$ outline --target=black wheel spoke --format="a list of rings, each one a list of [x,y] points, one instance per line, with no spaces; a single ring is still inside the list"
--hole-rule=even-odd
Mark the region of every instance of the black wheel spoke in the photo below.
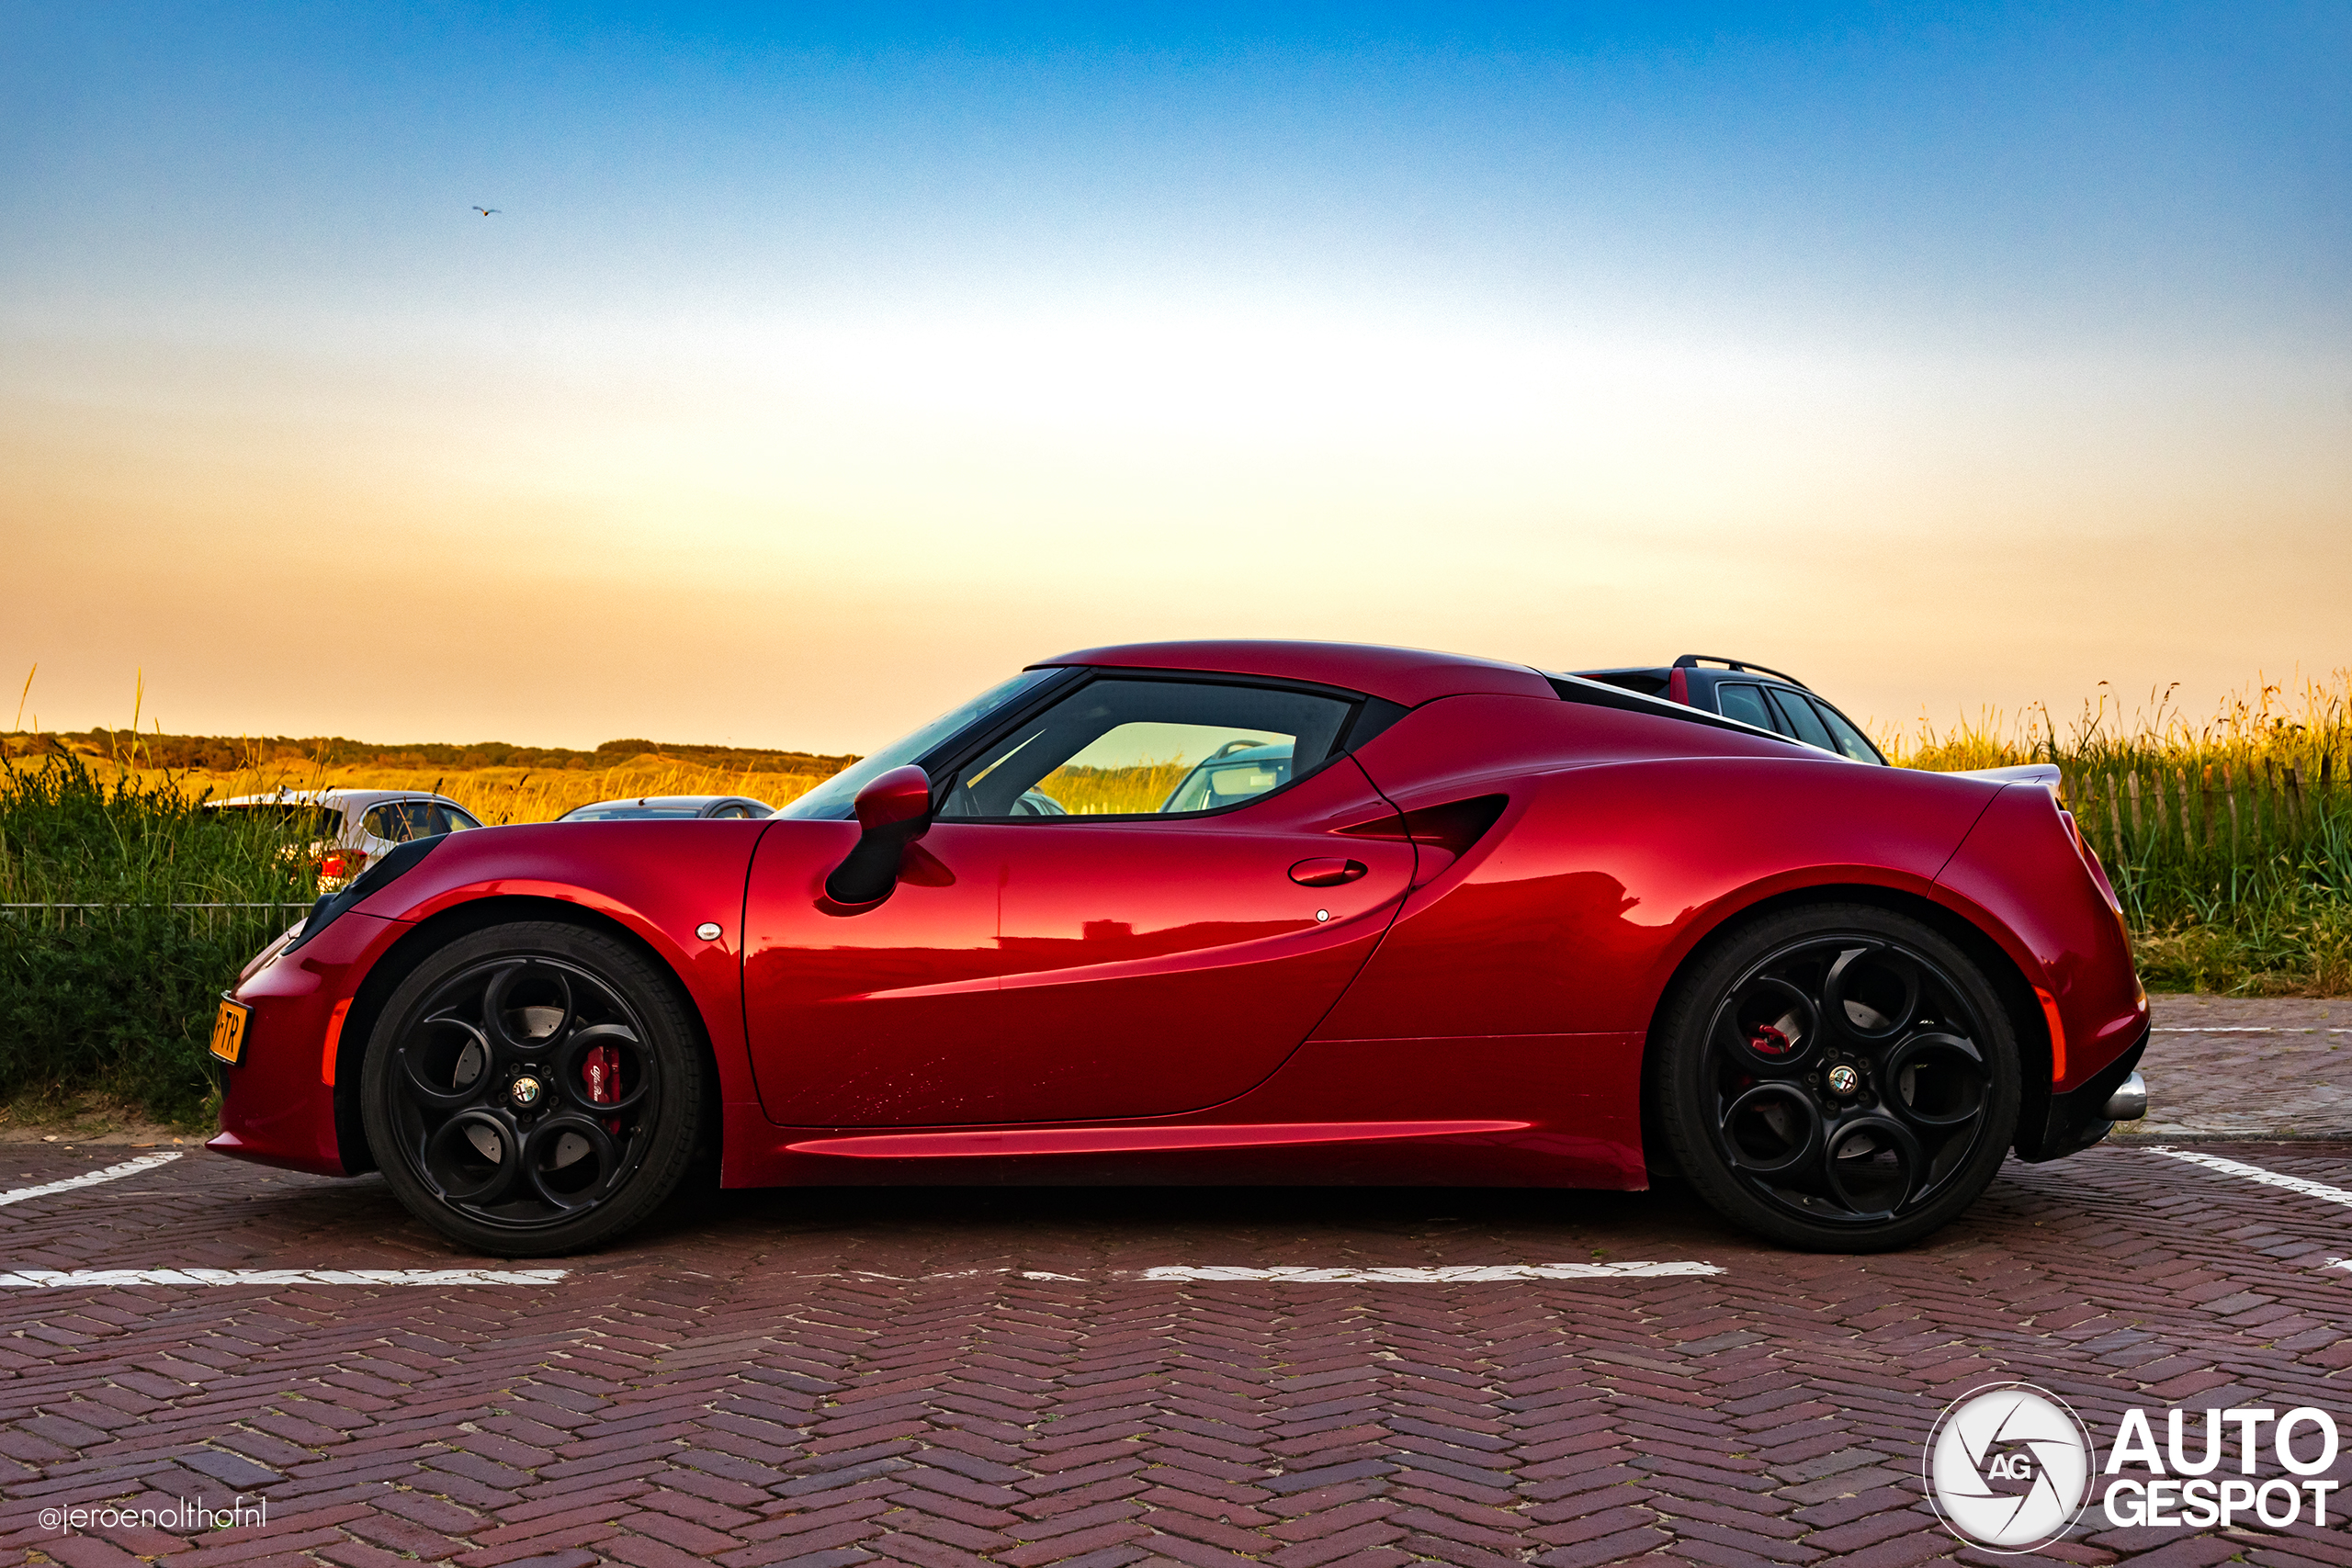
[[[493,1204],[511,1188],[521,1171],[518,1138],[512,1124],[491,1111],[467,1111],[448,1118],[424,1138],[422,1153],[425,1176],[448,1201],[469,1204]]]
[[[1886,1058],[1887,1103],[1895,1113],[1917,1128],[1938,1131],[1961,1126],[1981,1114],[1989,1087],[1989,1073],[1981,1053],[1969,1040],[1949,1033],[1927,1032],[1916,1035],[1890,1051]]]
[[[1822,1012],[1837,1029],[1858,1042],[1879,1044],[1896,1038],[1917,1015],[1920,972],[1918,961],[1883,943],[1868,943],[1843,949],[1832,962],[1823,980]]]
[[[503,966],[491,978],[482,997],[482,1029],[502,1052],[514,1057],[531,1057],[548,1053],[559,1045],[574,1022],[573,977],[558,965],[545,962],[521,962]]]
[[[445,1013],[426,1019],[399,1050],[399,1085],[409,1100],[421,1109],[441,1112],[480,1103],[492,1079],[492,1051],[479,1027],[462,1019]]]
[[[1920,1145],[1906,1129],[1888,1116],[1866,1114],[1843,1120],[1825,1142],[1823,1169],[1830,1193],[1853,1215],[1872,1219],[1891,1217],[1905,1209],[1917,1191],[1921,1164]]]
[[[1985,1028],[1958,984],[1921,954],[1879,936],[1823,934],[1774,950],[1736,976],[1715,1003],[1700,1064],[1718,1150],[1736,1179],[1776,1207],[1814,1222],[1859,1225],[1895,1219],[1931,1201],[1977,1146],[1984,1132],[1993,1083],[1983,1046]]]
[[[567,1213],[590,1206],[605,1196],[617,1172],[617,1144],[597,1121],[580,1115],[556,1115],[535,1124],[524,1146],[522,1167],[526,1180],[540,1200]]]

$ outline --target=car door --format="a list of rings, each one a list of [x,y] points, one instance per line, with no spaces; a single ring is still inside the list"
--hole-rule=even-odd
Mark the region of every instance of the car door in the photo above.
[[[859,836],[854,823],[786,819],[774,823],[760,840],[749,872],[744,919],[744,1005],[754,1077],[765,1112],[780,1125],[835,1127],[933,1122],[967,1098],[956,1078],[993,1076],[1001,964],[997,939],[1002,845],[1001,830],[969,824],[937,823],[903,860],[899,885],[880,905],[849,912],[823,897],[823,880]]]
[[[1338,832],[1341,827],[1395,820],[1353,760],[1344,756],[1288,790],[1221,816],[1157,821],[1049,818],[1007,830],[1000,919],[1003,971],[996,1055],[1003,1069],[970,1104],[976,1118],[1048,1121],[1163,1115],[1205,1108],[1243,1093],[1275,1069],[1334,1004],[1378,942],[1413,876],[1411,846]]]
[[[1240,1094],[1278,1067],[1338,998],[1377,942],[1412,878],[1410,847],[1343,831],[1393,821],[1394,813],[1340,745],[1355,710],[1344,696],[1286,686],[1124,673],[1095,678],[991,744],[958,772],[942,818],[1001,819],[1001,991],[993,1051],[1000,1071],[968,1088],[956,1120],[1042,1121],[1145,1117],[1196,1111]]]
[[[1354,710],[1343,696],[1251,684],[1123,676],[1093,680],[982,748],[946,780],[938,817],[889,898],[865,914],[835,918],[832,932],[786,934],[814,887],[786,886],[780,826],[764,838],[752,872],[747,1000],[763,1103],[786,1124],[903,1126],[1082,1121],[1170,1114],[1212,1106],[1261,1081],[1310,1033],[1368,957],[1412,878],[1410,844],[1344,831],[1393,826],[1394,813],[1339,743]],[[801,948],[790,964],[762,961],[779,936]],[[854,837],[843,824],[820,860],[834,864]]]

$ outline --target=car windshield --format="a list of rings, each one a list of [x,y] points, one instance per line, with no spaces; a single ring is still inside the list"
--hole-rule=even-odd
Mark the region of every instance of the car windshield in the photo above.
[[[1057,666],[1023,671],[864,759],[775,813],[779,818],[845,820],[853,816],[855,795],[868,783],[890,770],[917,761],[958,732],[1066,671]]]

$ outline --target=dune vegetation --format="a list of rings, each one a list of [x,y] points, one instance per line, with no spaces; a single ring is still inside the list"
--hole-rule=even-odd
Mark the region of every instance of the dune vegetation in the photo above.
[[[2152,694],[2148,706],[2128,716],[2105,692],[2063,724],[2043,708],[2011,716],[1990,712],[1944,729],[1927,722],[1878,738],[1898,765],[1957,771],[2034,761],[2059,765],[2064,800],[2110,873],[2132,924],[2142,970],[2151,987],[2249,993],[2352,993],[2352,671],[2330,678],[2288,685],[2260,681],[2201,716],[2172,708],[2169,692]]]

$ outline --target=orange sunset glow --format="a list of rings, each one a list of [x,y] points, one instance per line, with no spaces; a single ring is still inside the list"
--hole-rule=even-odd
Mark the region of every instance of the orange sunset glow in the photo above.
[[[771,18],[401,25],[354,17],[131,35],[65,16],[14,22],[0,390],[0,517],[8,564],[0,672],[34,679],[22,724],[72,729],[142,718],[170,730],[590,745],[616,735],[862,752],[1028,660],[1097,643],[1183,637],[1296,637],[1434,646],[1565,669],[1729,652],[1794,671],[1879,726],[2179,683],[2192,707],[2254,680],[2352,665],[2352,367],[2340,85],[2289,29],[2233,38],[2231,67],[2208,77],[2201,22],[2176,17],[2128,38],[2022,12],[1957,33],[1889,17],[1687,23],[1632,13],[1442,36],[1428,18],[1373,11],[1342,31],[1311,19],[1132,17],[1133,32],[1004,21],[952,40]]]

